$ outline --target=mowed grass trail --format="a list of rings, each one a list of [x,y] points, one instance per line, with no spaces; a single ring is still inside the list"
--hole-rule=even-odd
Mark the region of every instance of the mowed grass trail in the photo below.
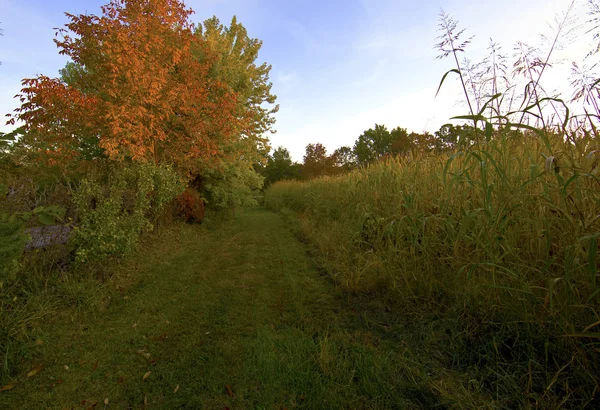
[[[304,245],[296,239],[279,215],[260,208],[243,210],[231,221],[216,228],[184,225],[161,235],[135,257],[124,261],[119,269],[133,272],[130,286],[120,292],[115,292],[106,310],[96,314],[76,312],[62,316],[45,325],[39,353],[23,366],[23,374],[14,381],[12,389],[0,393],[0,409],[88,408],[103,409],[267,409],[300,408],[314,409],[421,408],[452,408],[454,400],[445,395],[458,380],[457,375],[448,376],[431,355],[419,351],[420,341],[410,337],[408,328],[395,320],[402,315],[377,298],[346,295],[337,289],[312,263]],[[454,398],[460,398],[462,392],[458,388],[453,391]],[[471,405],[482,407],[485,400]]]

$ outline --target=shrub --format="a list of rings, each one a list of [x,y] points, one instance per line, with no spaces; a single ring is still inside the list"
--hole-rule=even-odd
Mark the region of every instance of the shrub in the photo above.
[[[53,225],[57,219],[62,220],[65,212],[64,208],[57,206],[42,207],[40,206],[31,211],[23,212],[16,212],[11,214],[5,213],[0,213],[0,284],[7,279],[12,279],[19,267],[19,260],[31,238],[24,230],[25,223],[35,217],[38,222],[45,225]]]
[[[181,193],[177,199],[178,210],[178,214],[186,219],[188,223],[200,222],[204,219],[206,207],[204,198],[194,189],[188,186],[183,193]]]
[[[18,269],[19,264],[19,260],[24,250],[29,238],[23,231],[23,223],[19,221],[0,221],[0,283],[1,283],[12,277]]]
[[[82,263],[93,259],[127,254],[136,248],[140,233],[152,230],[154,221],[165,206],[181,192],[183,185],[172,169],[148,164],[143,164],[115,170],[109,173],[107,181],[84,179],[74,195],[74,199],[79,220],[75,229],[76,261]]]
[[[264,178],[260,175],[251,167],[243,163],[226,164],[218,171],[209,172],[203,176],[204,181],[201,188],[206,195],[207,201],[211,209],[219,210],[234,209],[239,207],[252,206],[258,205],[254,197],[263,186]]]

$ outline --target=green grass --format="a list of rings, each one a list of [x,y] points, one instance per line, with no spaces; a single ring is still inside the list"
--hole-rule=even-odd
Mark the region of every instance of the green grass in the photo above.
[[[106,266],[111,276],[102,309],[69,308],[41,323],[31,343],[36,348],[19,363],[12,389],[0,393],[0,409],[85,408],[138,409],[204,408],[209,409],[356,408],[491,408],[492,398],[470,382],[470,372],[448,366],[449,361],[428,336],[430,323],[413,323],[392,300],[382,297],[351,295],[339,288],[315,264],[281,217],[259,207],[241,212],[228,223],[212,226],[178,225],[151,239],[137,256]],[[26,376],[33,368],[40,372]]]

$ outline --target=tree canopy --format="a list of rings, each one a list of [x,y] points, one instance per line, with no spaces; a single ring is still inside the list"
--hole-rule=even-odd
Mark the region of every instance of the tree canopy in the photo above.
[[[190,20],[191,11],[179,0],[112,0],[103,7],[100,16],[66,14],[70,21],[59,31],[56,43],[61,53],[72,59],[61,72],[61,78],[38,77],[23,80],[24,87],[20,95],[22,104],[10,121],[21,120],[26,124],[26,138],[22,141],[45,160],[68,162],[102,156],[119,161],[125,160],[171,164],[182,174],[191,178],[207,169],[222,169],[222,162],[237,163],[250,170],[251,163],[265,157],[269,142],[264,134],[271,131],[277,106],[269,108],[264,104],[274,104],[276,97],[271,94],[271,85],[268,81],[270,68],[267,64],[255,65],[262,42],[249,38],[244,27],[234,18],[230,27],[223,27],[215,17],[196,27]]]
[[[289,151],[283,147],[279,146],[268,158],[268,161],[264,169],[263,174],[265,177],[265,187],[281,180],[296,179],[300,178],[300,166],[292,161]]]

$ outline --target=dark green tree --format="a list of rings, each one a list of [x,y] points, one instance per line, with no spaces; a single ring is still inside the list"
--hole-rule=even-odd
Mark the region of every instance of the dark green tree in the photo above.
[[[292,161],[289,151],[283,147],[279,146],[272,154],[268,156],[267,165],[264,167],[263,174],[265,178],[265,187],[281,180],[292,179],[298,179],[300,176],[300,166]]]
[[[364,132],[359,137],[355,143],[353,151],[359,165],[364,165],[375,161],[382,156],[390,153],[393,140],[391,134],[384,125],[380,125],[376,124],[374,129],[372,128]]]
[[[460,146],[466,146],[472,144],[476,139],[476,131],[474,127],[467,124],[463,125],[443,124],[439,130],[435,132],[436,142],[436,149],[454,149]]]
[[[405,155],[409,153],[413,145],[414,141],[410,137],[408,132],[406,128],[395,127],[390,133],[391,138],[393,142],[390,147],[390,154],[395,155]]]
[[[356,157],[352,149],[348,146],[342,146],[334,151],[331,157],[335,166],[343,172],[349,171],[355,168],[357,164]]]
[[[334,173],[335,166],[334,163],[334,158],[327,155],[326,149],[320,142],[315,144],[308,144],[306,147],[306,152],[304,156],[304,163],[302,169],[302,175],[303,179],[310,179],[326,175],[330,175]]]

